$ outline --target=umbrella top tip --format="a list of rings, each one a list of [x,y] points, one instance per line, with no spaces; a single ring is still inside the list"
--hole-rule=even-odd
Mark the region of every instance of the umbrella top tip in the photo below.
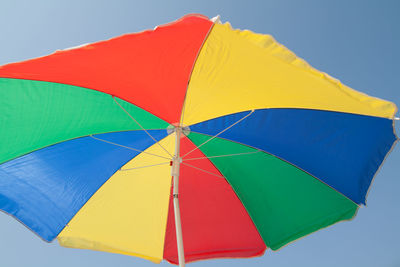
[[[220,24],[221,23],[221,19],[220,15],[218,15],[214,17],[211,19],[212,22],[218,24],[216,23]]]

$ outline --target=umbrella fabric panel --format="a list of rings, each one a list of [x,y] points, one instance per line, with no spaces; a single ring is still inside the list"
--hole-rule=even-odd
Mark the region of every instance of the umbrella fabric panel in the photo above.
[[[202,152],[209,157],[234,153],[254,153],[250,154],[226,157],[209,158],[231,185],[247,210],[264,241],[267,246],[275,250],[301,237],[340,221],[351,219],[356,213],[358,207],[354,202],[318,180],[288,163],[268,154],[241,144],[222,139],[217,137],[200,147]],[[188,137],[197,147],[211,137],[193,132]]]
[[[128,161],[140,153],[139,152],[116,146],[88,137],[83,137],[64,142],[38,150],[0,165],[0,209],[16,218],[47,242],[53,240],[75,214],[109,177]],[[142,131],[131,131],[96,135],[96,137],[115,141],[140,150],[144,150],[155,142]],[[150,133],[156,138],[160,139],[167,135],[165,130],[154,130]]]
[[[397,108],[393,103],[362,94],[344,85],[327,75],[312,68],[288,50],[274,41],[272,37],[265,35],[255,34],[249,31],[232,30],[229,24],[215,24],[203,46],[195,65],[188,88],[183,118],[183,124],[190,125],[221,116],[253,109],[274,108],[302,108],[327,110],[375,116],[387,118],[393,118]]]
[[[79,87],[47,82],[0,78],[0,130],[0,163],[44,147],[67,140],[92,134],[109,132],[141,129],[118,105],[116,101],[141,123],[146,129],[160,129],[169,126],[166,122],[139,108],[120,99],[114,99],[109,95],[100,92]]]
[[[228,130],[220,134],[219,137],[251,146],[263,150],[291,163],[321,180],[342,193],[358,204],[365,204],[366,193],[374,176],[396,139],[393,127],[393,121],[384,118],[336,112],[301,109],[263,109],[252,112],[248,111],[229,115],[221,117],[191,126],[191,130],[197,132],[214,136],[250,113],[250,115]]]
[[[77,48],[58,51],[48,56],[17,63],[10,64],[0,67],[0,77],[26,79],[47,81],[80,86],[104,92],[121,98],[146,110],[170,123],[174,123],[179,121],[182,105],[191,71],[198,52],[212,24],[206,17],[199,15],[191,15],[171,23],[157,27],[153,30],[149,30],[138,33],[128,34],[105,41],[85,45]]]
[[[229,184],[222,175],[200,150],[196,150],[185,159],[180,168],[179,196],[182,228],[182,232],[186,262],[215,258],[231,258],[260,256],[264,254],[266,247],[247,212]],[[164,259],[177,265],[178,261],[173,203],[171,196],[164,252]],[[182,155],[195,148],[194,144],[184,136],[181,140],[181,149],[180,154]]]
[[[131,160],[112,176],[89,200],[79,211],[58,236],[57,239],[62,246],[103,251],[141,257],[159,263],[163,257],[164,237],[165,237],[168,207],[171,184],[171,172],[168,160],[148,154],[149,153],[160,155],[167,154],[158,144],[153,144],[142,153]],[[173,154],[176,137],[172,134],[161,140],[160,144]],[[153,164],[162,164],[152,167],[144,167]]]

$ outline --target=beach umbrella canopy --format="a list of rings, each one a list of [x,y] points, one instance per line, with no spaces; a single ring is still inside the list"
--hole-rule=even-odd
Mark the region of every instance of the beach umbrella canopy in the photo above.
[[[174,22],[143,32],[125,35],[108,40],[58,51],[50,55],[0,67],[0,209],[14,217],[48,243],[56,238],[62,246],[104,251],[141,257],[156,262],[166,260],[175,264],[211,258],[259,257],[268,248],[276,250],[297,239],[340,221],[352,219],[360,206],[365,204],[367,192],[374,176],[397,139],[394,130],[394,117],[397,110],[394,104],[353,90],[330,76],[315,69],[268,35],[232,29],[229,23],[222,24],[218,18],[210,19],[201,15],[188,15]]]

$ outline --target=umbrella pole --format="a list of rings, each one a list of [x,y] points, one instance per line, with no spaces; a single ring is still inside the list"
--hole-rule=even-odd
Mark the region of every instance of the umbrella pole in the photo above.
[[[182,160],[180,156],[180,140],[182,129],[179,125],[175,127],[176,133],[176,137],[175,154],[173,160],[172,168],[173,184],[173,198],[174,206],[175,222],[176,234],[178,254],[179,264],[180,267],[185,267],[185,261],[183,243],[182,234],[181,223],[178,194],[179,196],[179,182],[180,164]]]

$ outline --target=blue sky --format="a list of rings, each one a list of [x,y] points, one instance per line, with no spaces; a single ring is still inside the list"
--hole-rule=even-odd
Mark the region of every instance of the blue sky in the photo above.
[[[230,21],[233,27],[271,34],[280,42],[318,69],[328,73],[353,88],[373,96],[393,101],[400,107],[400,15],[400,1],[361,1],[323,0],[230,1],[97,1],[93,0],[45,1],[16,1],[0,1],[0,65],[48,54],[55,50],[110,38],[125,33],[140,31],[174,20],[188,13],[201,13],[210,17],[220,14],[223,21]],[[397,145],[376,177],[368,198],[368,206],[361,208],[354,221],[340,223],[299,240],[276,252],[267,251],[263,257],[250,259],[214,260],[193,263],[189,266],[272,266],[276,267],[297,266],[317,267],[342,266],[394,267],[400,265],[400,213],[398,195],[400,184],[400,150]],[[62,248],[56,242],[47,244],[9,216],[0,213],[0,265],[8,267],[21,266],[97,266],[157,266],[142,259],[100,252]],[[399,133],[400,125],[399,121],[395,127]]]

